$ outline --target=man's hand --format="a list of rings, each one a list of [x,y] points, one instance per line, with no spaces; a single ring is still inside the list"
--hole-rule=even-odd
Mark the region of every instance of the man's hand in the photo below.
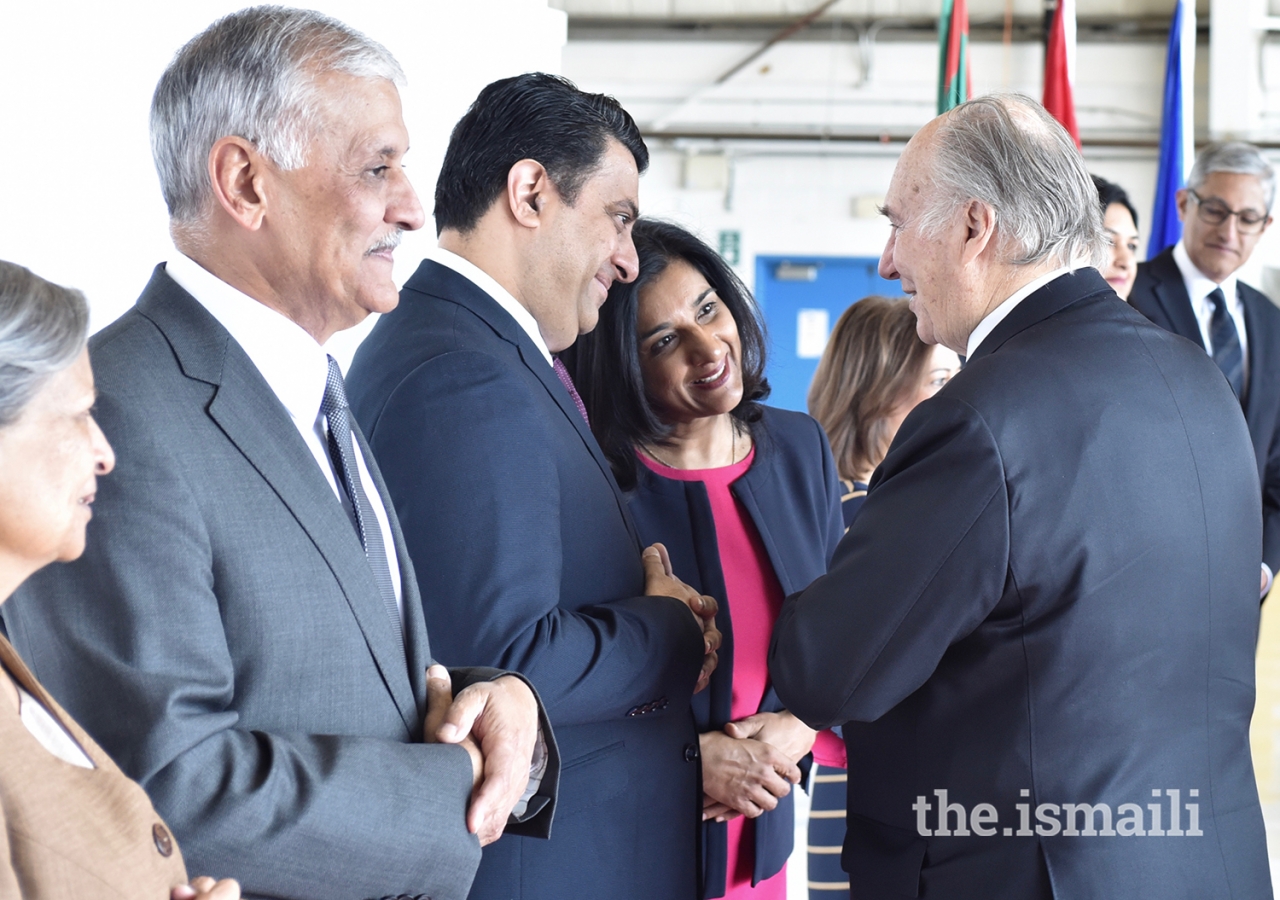
[[[467,816],[467,829],[478,835],[482,847],[500,838],[511,812],[526,790],[538,731],[538,707],[532,691],[518,678],[503,676],[494,681],[469,685],[446,705],[443,701],[447,695],[440,683],[449,684],[448,671],[437,665],[428,669],[428,708],[425,739],[430,742],[459,743],[465,747],[473,741],[478,750],[472,756],[473,770],[479,779],[474,786]]]
[[[738,739],[754,739],[771,745],[780,751],[791,761],[797,762],[811,751],[817,732],[807,726],[791,713],[783,712],[762,712],[727,724],[724,730],[729,736]]]
[[[727,820],[737,813],[753,818],[768,810],[776,808],[779,798],[786,796],[801,777],[800,771],[781,751],[769,744],[753,739],[737,739],[717,730],[700,735],[700,749],[705,797],[703,819]]]
[[[424,723],[424,743],[444,742],[439,739],[438,734],[453,704],[452,684],[446,667],[436,664],[427,669],[427,711]],[[473,797],[482,777],[484,768],[484,758],[479,748],[470,737],[457,742],[468,752],[471,760],[473,773],[472,792]]]
[[[233,879],[224,879],[216,882],[208,876],[201,876],[192,880],[189,885],[181,885],[173,888],[171,892],[171,900],[240,900],[241,892],[238,882]]]
[[[718,662],[718,649],[721,644],[721,634],[715,626],[715,616],[718,611],[718,606],[714,598],[700,594],[674,575],[667,550],[663,544],[655,543],[644,550],[642,556],[646,579],[645,595],[672,597],[685,603],[697,620],[704,637],[704,659],[694,693],[705,689]]]

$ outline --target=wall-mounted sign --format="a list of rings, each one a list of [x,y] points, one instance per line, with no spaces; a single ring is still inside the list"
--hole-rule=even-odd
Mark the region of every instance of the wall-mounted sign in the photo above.
[[[741,235],[739,230],[721,230],[718,234],[718,248],[721,256],[730,266],[736,266],[740,264],[741,256]]]

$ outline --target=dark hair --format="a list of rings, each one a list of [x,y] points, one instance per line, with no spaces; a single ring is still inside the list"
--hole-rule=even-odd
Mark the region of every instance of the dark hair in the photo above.
[[[641,174],[649,163],[648,151],[632,116],[611,96],[583,92],[567,79],[543,73],[530,73],[493,82],[484,88],[454,128],[436,184],[434,216],[438,235],[445,227],[469,233],[505,190],[511,166],[525,158],[541,163],[566,204],[573,205],[585,180],[595,171],[607,149],[607,141],[614,138],[630,151]]]
[[[1105,216],[1107,208],[1114,203],[1118,203],[1125,207],[1131,214],[1135,228],[1139,225],[1138,215],[1126,191],[1118,185],[1096,175],[1090,175],[1097,189],[1102,212]]]
[[[730,414],[749,429],[763,416],[759,403],[770,393],[765,376],[765,335],[756,303],[742,281],[715,251],[684,228],[666,221],[642,219],[634,225],[633,236],[639,259],[639,275],[632,283],[613,283],[594,331],[579,338],[573,349],[577,385],[591,420],[592,428],[624,491],[636,484],[635,448],[640,445],[667,445],[672,427],[660,418],[648,398],[641,371],[637,322],[640,292],[677,260],[689,264],[707,280],[733,318],[740,336],[743,397]]]
[[[909,397],[919,383],[932,348],[918,337],[916,319],[906,300],[871,295],[852,304],[840,317],[823,352],[808,393],[808,410],[827,433],[840,477],[855,482],[882,462],[893,437],[888,428],[888,416]]]

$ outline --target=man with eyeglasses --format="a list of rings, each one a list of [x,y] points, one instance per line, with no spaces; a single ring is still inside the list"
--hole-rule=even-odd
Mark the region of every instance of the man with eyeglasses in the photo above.
[[[1275,194],[1275,173],[1256,147],[1240,141],[1210,144],[1198,155],[1185,188],[1176,195],[1184,235],[1174,247],[1139,265],[1129,302],[1157,324],[1199,344],[1213,357],[1242,404],[1254,447],[1262,489],[1264,523],[1260,590],[1264,598],[1280,565],[1280,312],[1263,293],[1237,280],[1237,271],[1246,263],[1272,219],[1270,213]]]

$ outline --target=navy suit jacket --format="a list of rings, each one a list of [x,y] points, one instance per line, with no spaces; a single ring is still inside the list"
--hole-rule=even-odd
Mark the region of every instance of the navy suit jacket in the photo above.
[[[380,320],[356,355],[347,380],[350,404],[372,447],[395,505],[417,573],[426,620],[444,661],[503,661],[538,687],[559,743],[563,764],[554,830],[548,842],[507,835],[485,849],[471,898],[691,898],[697,890],[697,846],[701,796],[697,738],[689,703],[703,657],[702,633],[689,609],[673,598],[645,597],[640,540],[600,448],[552,368],[517,322],[479,287],[447,267],[426,260],[405,286],[398,309]]]
[[[758,531],[784,594],[796,593],[823,573],[843,533],[838,480],[828,441],[817,422],[801,413],[765,407],[761,421],[752,429],[756,455],[750,468],[731,487]],[[732,608],[728,605],[713,516],[704,482],[666,479],[638,464],[636,488],[628,497],[643,543],[663,542],[675,568],[693,588],[722,600],[716,623],[724,638],[708,690],[694,696],[693,707],[699,731],[721,730],[730,720],[734,658]],[[775,809],[755,819],[754,883],[778,873],[791,853],[794,836],[794,796],[788,793]],[[703,897],[722,897],[726,888],[727,824],[704,822],[703,851]],[[775,712],[784,708],[771,687],[760,704],[759,711]]]
[[[848,830],[842,862],[866,897],[1004,898],[1097,897],[1265,898],[1272,896],[1265,838],[1251,762],[1248,729],[1253,706],[1261,510],[1249,435],[1233,394],[1209,356],[1124,305],[1095,270],[1086,269],[1057,278],[1022,301],[986,338],[959,374],[905,419],[826,575],[783,607],[769,657],[775,688],[786,707],[816,728],[844,722],[848,761]],[[1152,830],[1151,803],[1161,809],[1161,831],[1169,829],[1173,805],[1186,832],[1194,803],[1201,835],[1125,835],[1137,815]],[[961,833],[954,808],[940,828],[938,791],[970,813]]]
[[[1237,282],[1238,295],[1243,303],[1247,335],[1249,376],[1244,411],[1253,446],[1262,488],[1263,522],[1263,560],[1274,573],[1280,574],[1280,311],[1264,294],[1241,282]],[[1169,248],[1152,260],[1140,264],[1129,302],[1154,322],[1205,349],[1198,321],[1191,304],[1182,275]]]

